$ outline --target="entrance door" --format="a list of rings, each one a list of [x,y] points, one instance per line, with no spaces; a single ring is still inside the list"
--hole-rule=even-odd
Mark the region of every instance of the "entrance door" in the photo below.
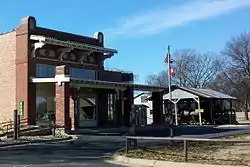
[[[79,127],[81,128],[92,127],[96,127],[97,125],[97,120],[96,109],[97,111],[96,102],[96,97],[92,96],[94,97],[80,97],[79,100]]]

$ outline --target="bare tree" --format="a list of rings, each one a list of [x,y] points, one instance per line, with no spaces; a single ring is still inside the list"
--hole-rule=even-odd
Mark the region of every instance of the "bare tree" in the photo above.
[[[174,70],[176,75],[172,79],[173,84],[186,87],[201,88],[207,87],[210,82],[214,79],[219,72],[221,72],[223,65],[223,60],[210,53],[202,54],[190,49],[183,49],[185,50],[180,50],[175,52],[171,55],[174,60],[173,68]],[[147,81],[148,84],[163,85],[167,86],[168,82],[168,78],[167,71],[163,71],[156,75],[152,75],[148,76]]]
[[[250,33],[244,33],[240,34],[238,37],[234,37],[228,42],[227,42],[226,46],[223,52],[222,51],[223,54],[231,59],[228,64],[228,68],[231,69],[231,72],[228,71],[223,73],[227,80],[224,81],[224,86],[226,82],[227,84],[231,83],[230,87],[237,92],[227,92],[234,95],[240,100],[241,106],[244,106],[245,115],[245,119],[249,120],[248,114],[250,102]]]
[[[169,85],[168,84],[168,75],[167,71],[162,71],[157,74],[149,75],[146,80],[146,83],[150,85],[165,86]]]
[[[240,36],[231,38],[231,41],[227,42],[225,50],[222,53],[230,58],[231,58],[231,62],[230,66],[233,67],[238,70],[242,70],[243,73],[249,77],[250,77],[250,33],[245,33],[247,32],[243,33]]]

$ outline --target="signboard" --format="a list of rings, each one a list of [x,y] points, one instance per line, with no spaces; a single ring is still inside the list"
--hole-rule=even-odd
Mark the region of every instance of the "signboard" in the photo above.
[[[195,111],[199,113],[203,113],[204,111],[204,109],[196,109]]]
[[[22,119],[24,116],[24,101],[19,101],[19,108],[20,118]]]

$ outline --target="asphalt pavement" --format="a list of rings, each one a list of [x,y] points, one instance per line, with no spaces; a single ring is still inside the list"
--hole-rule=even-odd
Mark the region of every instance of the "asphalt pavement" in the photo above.
[[[70,142],[50,144],[33,144],[21,146],[13,147],[4,147],[0,148],[0,167],[19,166],[41,167],[64,166],[72,167],[85,166],[97,166],[95,167],[103,166],[101,167],[110,166],[126,166],[124,165],[117,165],[106,161],[107,158],[118,150],[124,147],[125,143],[125,140],[123,136],[111,136],[89,135],[80,135],[78,139],[74,142]],[[192,129],[184,128],[182,134],[180,130],[178,132],[179,136],[183,136],[181,135],[192,137],[212,138],[218,136],[218,134],[222,135],[227,133],[231,135],[239,133],[241,130],[241,133],[250,133],[250,129],[248,127],[234,128],[229,128],[226,127],[217,129],[203,128],[201,130],[190,128]],[[165,133],[163,132],[157,132],[160,133]]]

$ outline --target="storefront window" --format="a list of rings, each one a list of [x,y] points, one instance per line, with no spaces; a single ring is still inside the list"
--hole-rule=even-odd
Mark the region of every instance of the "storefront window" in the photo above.
[[[51,122],[51,117],[55,112],[56,107],[55,104],[55,84],[53,83],[40,83],[36,84],[36,108],[37,124],[46,124]]]
[[[41,64],[37,64],[36,67],[36,77],[43,78],[51,78],[55,77],[55,72],[56,74],[55,67],[55,66]]]
[[[83,69],[71,68],[70,71],[70,77],[78,79],[82,79],[95,80],[96,78],[96,71],[94,70],[87,69]]]

